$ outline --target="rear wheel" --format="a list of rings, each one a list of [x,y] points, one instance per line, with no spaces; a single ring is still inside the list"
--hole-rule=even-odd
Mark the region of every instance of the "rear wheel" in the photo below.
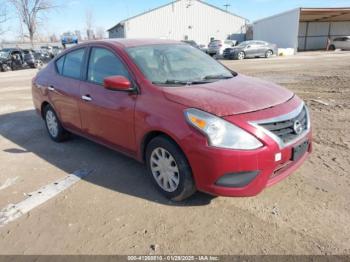
[[[266,58],[270,58],[273,54],[272,50],[268,50],[267,52],[266,50],[265,57]]]
[[[192,176],[191,169],[185,156],[179,147],[171,140],[164,136],[160,136],[153,139],[148,145],[146,151],[146,161],[149,175],[159,191],[168,198],[174,201],[181,201],[191,196],[196,190]]]
[[[47,105],[44,110],[44,118],[47,130],[49,134],[50,138],[56,142],[60,142],[65,141],[68,137],[68,133],[62,126],[58,118],[56,113],[53,108],[49,105]]]
[[[335,45],[330,45],[329,50],[333,51],[337,49],[336,48]]]
[[[242,51],[237,54],[237,58],[238,60],[242,60],[245,59],[245,53]]]

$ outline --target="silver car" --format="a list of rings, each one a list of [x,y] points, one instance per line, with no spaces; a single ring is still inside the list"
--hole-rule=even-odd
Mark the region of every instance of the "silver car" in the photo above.
[[[246,41],[234,47],[228,48],[225,49],[223,53],[223,57],[227,59],[237,59],[242,60],[246,58],[259,57],[263,57],[268,58],[278,53],[278,50],[276,45],[263,41],[252,40],[250,41]]]
[[[344,50],[350,50],[350,36],[347,36],[343,37],[335,38],[332,42],[330,46],[330,49],[333,50],[339,49]]]

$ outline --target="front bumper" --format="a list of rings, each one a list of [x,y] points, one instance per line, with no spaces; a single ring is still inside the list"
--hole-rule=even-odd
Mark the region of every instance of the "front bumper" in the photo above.
[[[223,53],[223,57],[226,59],[235,59],[236,57],[236,53],[234,52],[229,52],[227,51]]]
[[[253,126],[248,125],[247,122],[257,120],[253,118],[261,117],[262,111],[259,112],[249,113],[239,117],[227,117],[226,119],[232,122],[253,134],[263,142],[264,146],[256,150],[250,151],[222,149],[208,146],[205,139],[195,135],[189,138],[190,147],[189,152],[185,151],[192,169],[198,190],[214,195],[227,196],[255,196],[268,186],[275,184],[288,176],[298,168],[305,160],[312,150],[312,135],[311,130],[293,143],[283,148],[274,140],[266,134],[261,132]],[[269,118],[288,111],[296,106],[300,100],[296,99],[292,100],[277,108],[264,110],[264,114]],[[226,174],[232,175],[236,174],[242,176],[242,174],[249,174],[250,178],[246,179],[238,179],[239,183],[235,185],[232,181],[227,184],[219,183]],[[309,142],[306,152],[296,160],[292,162],[292,157],[293,148],[306,141]],[[228,184],[232,182],[232,187]]]

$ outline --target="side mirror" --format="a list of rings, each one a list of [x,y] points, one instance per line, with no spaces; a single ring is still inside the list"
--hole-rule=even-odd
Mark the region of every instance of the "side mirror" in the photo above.
[[[247,47],[248,49],[251,48],[251,45],[248,45]]]
[[[109,76],[111,77],[106,77],[104,80],[104,86],[106,89],[118,91],[130,91],[131,89],[131,84],[129,80],[125,77],[123,76]]]

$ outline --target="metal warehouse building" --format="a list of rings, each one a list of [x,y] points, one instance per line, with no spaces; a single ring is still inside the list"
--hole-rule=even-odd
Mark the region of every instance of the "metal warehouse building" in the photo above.
[[[226,11],[202,1],[198,0],[178,0],[157,8],[122,21],[108,30],[109,34],[109,38],[158,38],[180,40],[193,40],[200,44],[208,44],[211,38],[224,40],[228,38],[243,41],[248,20],[244,18]]]
[[[263,40],[275,43],[281,48],[293,48],[296,53],[296,51],[315,50],[321,50],[326,48],[328,38],[332,39],[341,36],[350,36],[350,8],[298,8],[293,10],[289,11],[256,21],[253,25],[253,31],[254,39],[259,40]]]

